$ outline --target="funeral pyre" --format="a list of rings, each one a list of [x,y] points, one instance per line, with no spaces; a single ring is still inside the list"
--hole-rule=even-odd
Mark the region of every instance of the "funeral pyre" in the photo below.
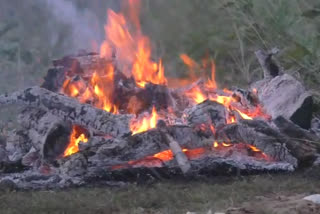
[[[142,33],[139,21],[139,1],[128,0],[126,15],[109,10],[107,22],[105,26],[106,37],[101,47],[100,53],[90,53],[84,52],[53,61],[53,67],[49,69],[42,85],[0,96],[0,105],[17,103],[25,106],[18,117],[20,128],[11,132],[0,146],[2,171],[1,180],[14,182],[19,188],[55,188],[92,183],[157,178],[170,178],[174,176],[199,176],[245,172],[292,171],[300,167],[310,166],[317,160],[319,147],[316,142],[320,142],[316,129],[312,127],[312,96],[297,79],[281,70],[271,57],[278,51],[259,51],[255,53],[264,73],[264,78],[254,83],[247,89],[220,89],[215,80],[215,63],[209,56],[198,63],[185,54],[181,54],[181,59],[189,68],[189,79],[174,79],[165,76],[165,69],[161,60],[153,60],[151,52],[151,41]]]

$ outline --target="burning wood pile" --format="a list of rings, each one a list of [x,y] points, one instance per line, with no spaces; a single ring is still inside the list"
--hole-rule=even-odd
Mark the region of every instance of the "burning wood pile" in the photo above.
[[[3,182],[13,182],[20,188],[55,188],[95,183],[105,183],[113,181],[131,181],[168,178],[175,176],[196,176],[237,173],[241,172],[292,171],[300,167],[311,166],[317,159],[319,150],[317,130],[312,128],[312,96],[297,79],[281,71],[272,58],[277,49],[269,52],[257,51],[256,56],[264,71],[264,79],[254,83],[247,89],[219,89],[215,81],[215,71],[214,62],[208,58],[199,64],[183,53],[180,57],[190,69],[189,81],[166,78],[161,60],[157,62],[151,59],[150,40],[141,33],[136,6],[129,3],[130,17],[133,22],[132,31],[123,14],[108,11],[108,21],[105,27],[107,37],[99,54],[85,52],[53,61],[53,68],[49,69],[42,85],[0,96],[0,105],[17,103],[24,106],[17,119],[21,127],[9,134],[0,147],[1,155],[2,174],[0,178]],[[196,76],[194,70],[211,70],[210,78]]]

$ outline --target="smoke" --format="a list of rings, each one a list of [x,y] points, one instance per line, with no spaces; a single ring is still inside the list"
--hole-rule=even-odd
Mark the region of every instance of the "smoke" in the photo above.
[[[96,51],[99,45],[103,41],[104,35],[104,28],[103,28],[105,20],[99,20],[95,12],[89,8],[81,9],[78,8],[73,1],[67,0],[45,0],[50,13],[51,13],[56,22],[66,25],[71,33],[71,38],[69,39],[72,44],[69,51],[77,51],[81,49],[91,50]],[[105,1],[103,2],[100,0],[100,4],[104,11],[107,11],[107,5],[112,6],[113,2],[111,1]],[[51,39],[51,43],[55,44],[60,37],[54,34]],[[93,1],[88,4],[93,4]]]

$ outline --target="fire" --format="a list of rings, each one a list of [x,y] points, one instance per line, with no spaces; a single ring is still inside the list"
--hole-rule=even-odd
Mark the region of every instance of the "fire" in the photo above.
[[[237,109],[235,109],[240,115],[243,119],[250,120],[254,119],[253,118],[246,114]]]
[[[192,99],[197,103],[201,103],[207,99],[207,97],[197,85],[196,87],[192,88],[186,95]]]
[[[139,17],[140,0],[127,0],[127,14],[117,13],[111,10],[107,11],[108,20],[104,27],[106,37],[100,48],[100,57],[105,58],[110,58],[114,56],[121,67],[121,71],[128,77],[132,77],[135,81],[136,87],[145,88],[148,83],[163,85],[167,85],[168,81],[165,75],[165,71],[162,60],[152,60],[152,52],[150,39],[142,33]],[[190,72],[188,80],[183,80],[184,84],[190,83],[190,81],[195,81],[197,77],[196,72],[210,71],[211,75],[202,86],[195,86],[185,94],[196,103],[201,103],[208,99],[221,104],[226,107],[228,114],[226,124],[236,123],[236,115],[240,115],[243,119],[250,120],[256,117],[269,117],[263,113],[261,106],[257,106],[253,109],[241,109],[237,100],[233,96],[233,92],[227,89],[223,89],[223,93],[218,94],[216,79],[216,66],[214,61],[208,57],[202,60],[202,63],[198,63],[185,54],[181,54],[180,58],[188,67]],[[103,70],[92,70],[90,74],[80,74],[75,78],[67,77],[62,88],[62,92],[72,97],[76,98],[82,103],[90,103],[94,106],[114,114],[119,113],[119,105],[115,104],[114,100],[115,94],[115,68],[113,64],[109,62]],[[156,127],[159,116],[154,106],[151,113],[139,119],[135,119],[130,122],[130,128],[132,135],[143,132]],[[64,156],[68,156],[77,152],[79,142],[88,142],[88,138],[85,134],[73,127],[68,148],[64,151]],[[142,105],[137,97],[131,97],[125,113],[136,113]],[[171,150],[166,150],[151,156],[163,161],[173,160],[174,156]],[[189,158],[198,156],[204,153],[203,147],[196,149],[183,149],[183,151]],[[213,142],[213,148],[219,148],[232,147],[234,144]],[[258,152],[264,154],[258,148],[249,145],[248,147],[254,152]],[[210,129],[215,135],[215,127],[211,125]],[[170,79],[168,80],[176,84],[178,80]],[[257,89],[253,89],[252,92],[257,95]],[[173,114],[168,110],[167,114]],[[206,127],[199,127],[205,130]]]
[[[228,124],[236,122],[236,118],[233,112],[234,111],[238,112],[242,119],[251,120],[255,117],[263,117],[268,119],[270,117],[265,114],[262,110],[261,106],[257,106],[252,110],[246,112],[245,113],[243,109],[239,109],[236,104],[237,100],[232,96],[233,92],[227,89],[223,89],[224,95],[219,95],[215,93],[207,95],[204,91],[208,91],[208,89],[216,89],[217,85],[215,79],[215,74],[216,72],[214,60],[210,60],[211,68],[211,78],[207,79],[204,90],[197,86],[194,87],[185,94],[196,103],[201,103],[208,99],[216,102],[221,104],[225,106],[229,113],[227,120]],[[185,54],[181,54],[180,57],[183,61],[189,68],[192,71],[191,75],[194,76],[194,69],[201,67],[195,61]],[[207,64],[207,59],[203,59],[203,68],[206,68]],[[253,93],[256,93],[256,89],[253,89]]]
[[[77,129],[76,126],[73,126],[69,141],[68,147],[65,149],[64,154],[63,156],[65,157],[73,154],[78,152],[79,150],[78,146],[80,142],[88,143],[88,137],[85,135],[86,134],[81,132],[81,129]]]
[[[211,89],[215,89],[217,88],[217,84],[215,80],[216,78],[215,79],[216,68],[215,64],[213,60],[211,60],[211,79],[208,80],[206,84],[206,87]]]
[[[105,31],[106,37],[100,48],[100,56],[103,57],[110,58],[116,50],[117,61],[123,66],[122,70],[127,76],[131,76],[135,79],[136,85],[142,88],[148,83],[167,85],[167,80],[164,73],[164,68],[161,59],[157,62],[151,60],[151,46],[149,38],[143,35],[140,27],[139,16],[140,1],[136,0],[129,0],[127,3],[128,17],[121,13],[117,13],[111,10],[107,10],[108,18],[105,27]],[[114,102],[114,67],[112,63],[109,63],[103,71],[94,71],[88,84],[78,86],[77,82],[72,82],[69,78],[64,82],[62,92],[72,97],[76,98],[82,103],[90,103],[96,107],[115,114],[118,113],[118,107]],[[84,77],[80,76],[80,79],[84,79],[88,77]],[[132,29],[131,22],[134,25]]]
[[[213,144],[213,147],[216,148],[219,146],[218,142],[215,141]]]
[[[138,120],[138,121],[135,120],[131,121],[130,128],[131,131],[133,135],[139,133],[143,132],[156,127],[157,123],[159,117],[155,108],[156,107],[153,107],[151,115],[150,115],[146,117],[142,118],[142,120]]]
[[[195,159],[199,157],[206,152],[204,148],[196,148],[194,149],[182,149],[182,151],[188,158],[189,159]],[[172,160],[174,157],[174,155],[172,151],[170,150],[166,150],[164,151],[163,151],[153,155],[152,157],[159,159],[164,162]]]
[[[99,73],[95,72],[93,73],[88,85],[84,86],[83,84],[77,84],[77,82],[71,82],[70,79],[65,80],[62,90],[64,93],[72,97],[77,97],[81,103],[85,103],[93,99],[93,103],[92,104],[96,107],[112,113],[117,113],[118,111],[117,106],[113,104],[114,80],[114,67],[110,63],[103,71],[99,71]]]
[[[247,146],[253,151],[256,152],[261,152],[261,150],[254,146],[250,145]]]
[[[100,57],[111,56],[112,47],[117,50],[117,59],[124,64],[132,65],[132,71],[126,72],[129,76],[133,76],[138,86],[145,87],[145,83],[163,84],[163,85],[167,84],[167,80],[164,75],[164,69],[162,65],[162,61],[154,62],[151,58],[151,47],[149,38],[143,35],[141,29],[139,19],[139,15],[140,1],[136,0],[129,0],[127,5],[128,9],[130,23],[133,23],[135,29],[129,30],[129,24],[123,14],[108,10],[108,21],[105,27],[106,38],[100,49]]]
[[[132,75],[134,76],[135,80],[140,86],[144,87],[146,83],[150,82],[156,84],[165,84],[168,82],[167,81],[164,75],[164,69],[162,65],[162,61],[160,59],[159,63],[156,63],[150,60],[151,56],[151,53],[149,41],[147,37],[143,37],[138,42],[138,46],[136,54],[136,58],[133,64]]]
[[[170,161],[174,159],[174,155],[172,151],[168,149],[147,157],[137,160],[128,161],[127,164],[120,165],[116,165],[112,167],[112,170],[116,170],[131,167],[142,167],[140,166],[149,167],[159,167],[163,166],[161,162],[166,162]],[[215,152],[223,151],[227,151],[232,148],[231,147],[235,146],[239,149],[249,148],[253,153],[254,151],[254,157],[259,159],[261,158],[267,161],[271,160],[271,158],[264,153],[263,153],[257,148],[251,145],[243,144],[234,144],[222,143],[214,142],[213,145]],[[199,148],[189,149],[184,148],[182,151],[187,157],[190,160],[192,160],[200,158],[204,155],[210,153],[207,149],[203,148]]]
[[[267,160],[270,160],[270,157],[261,151],[261,150],[254,146],[249,144],[241,144],[241,145],[246,147],[244,148],[248,148],[248,149],[256,154],[260,154],[262,157],[263,158]],[[220,149],[218,148],[222,149],[224,148],[233,147],[234,145],[234,144],[222,142],[223,143],[218,143],[216,140],[213,144],[213,148],[216,149]]]
[[[218,143],[216,140],[213,144],[213,148],[225,147],[229,147],[233,146],[233,144],[222,142],[223,143]]]
[[[167,150],[160,152],[152,156],[155,158],[159,159],[163,161],[169,161],[173,159],[173,154],[171,150]]]
[[[196,69],[199,69],[199,65],[192,59],[187,55],[186,54],[182,54],[181,53],[180,58],[189,69],[190,74],[189,75],[191,80],[195,80],[196,79],[195,72]]]
[[[94,96],[98,98],[98,102],[94,105],[97,107],[109,112],[116,113],[117,113],[117,106],[113,104],[113,94],[114,70],[113,66],[109,66],[108,70],[104,75],[100,77],[96,72],[94,73],[91,79],[91,84],[93,87],[93,92]]]
[[[180,58],[189,69],[190,73],[189,75],[191,80],[196,80],[196,76],[195,71],[198,70],[207,70],[208,66],[208,62],[207,64],[208,59],[206,57],[203,61],[202,59],[202,65],[200,65],[187,55],[186,54],[182,54],[181,53]],[[217,85],[215,79],[215,64],[213,60],[210,60],[211,68],[211,78],[208,79],[205,85],[208,89],[216,89],[217,87]]]

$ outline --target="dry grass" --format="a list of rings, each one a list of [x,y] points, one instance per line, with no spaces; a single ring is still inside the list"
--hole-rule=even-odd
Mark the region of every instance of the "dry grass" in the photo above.
[[[193,211],[204,212],[210,209],[214,211],[223,210],[229,207],[238,206],[243,202],[252,200],[256,196],[263,196],[273,194],[289,195],[302,193],[311,194],[320,191],[320,183],[316,180],[307,179],[298,174],[290,175],[264,175],[234,178],[220,177],[211,180],[203,181],[167,181],[145,186],[131,185],[120,188],[110,188],[106,187],[100,188],[82,188],[59,191],[11,192],[0,195],[0,209],[2,214],[25,213],[75,213],[79,214],[84,213],[146,213],[185,213],[188,211]]]

